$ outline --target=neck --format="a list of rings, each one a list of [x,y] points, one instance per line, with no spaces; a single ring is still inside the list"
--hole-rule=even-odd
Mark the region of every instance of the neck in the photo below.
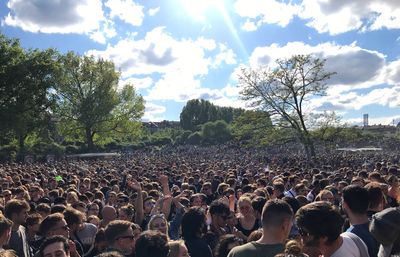
[[[324,257],[329,257],[338,250],[341,246],[343,242],[343,239],[340,235],[335,241],[328,245],[323,245],[320,250]]]
[[[18,229],[20,225],[21,224],[15,223],[13,223],[12,228],[12,230],[18,230]]]
[[[284,244],[285,241],[287,237],[280,231],[272,230],[274,229],[269,230],[263,229],[263,233],[261,238],[255,242],[257,242],[263,244]]]
[[[355,225],[364,224],[368,222],[368,216],[365,214],[360,214],[348,213],[349,220],[351,225]]]

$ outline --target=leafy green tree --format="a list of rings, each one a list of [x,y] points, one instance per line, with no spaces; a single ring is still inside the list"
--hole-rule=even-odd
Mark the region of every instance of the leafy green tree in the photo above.
[[[231,123],[235,117],[239,115],[244,111],[243,109],[228,107],[222,107],[213,105],[212,103],[206,100],[202,99],[192,99],[187,102],[185,106],[184,106],[180,115],[180,124],[183,129],[188,130],[194,131],[200,129],[200,125],[204,124],[210,121],[223,120],[228,123]]]
[[[231,132],[227,123],[223,120],[219,120],[212,122],[208,122],[202,125],[202,134],[204,143],[214,144],[219,143],[223,143],[231,139]]]
[[[268,112],[272,118],[277,118],[282,120],[295,130],[300,141],[303,145],[308,158],[315,157],[315,151],[314,144],[309,129],[306,124],[306,117],[304,107],[304,103],[312,97],[325,94],[326,88],[326,82],[334,73],[325,71],[324,68],[325,61],[310,55],[295,55],[288,59],[279,59],[276,61],[277,67],[273,68],[243,69],[239,77],[239,85],[242,89],[241,93],[242,99],[249,102],[251,106]]]
[[[81,57],[71,52],[61,56],[59,60],[61,65],[55,94],[58,96],[56,113],[60,121],[62,132],[65,136],[70,136],[74,139],[84,138],[87,145],[88,149],[93,150],[95,141],[104,140],[104,138],[122,138],[136,132],[140,126],[137,121],[141,118],[144,113],[144,101],[142,97],[136,93],[134,87],[130,85],[126,85],[118,92],[119,73],[116,71],[113,63],[109,61],[101,59],[96,59],[92,56],[85,56]]]
[[[51,49],[43,50],[34,49],[24,50],[20,45],[19,41],[15,39],[9,39],[0,34],[0,121],[1,119],[0,131],[8,133],[11,132],[18,140],[19,150],[24,151],[26,138],[29,134],[38,129],[46,126],[50,119],[49,109],[55,100],[47,94],[55,80],[56,60],[57,52]]]
[[[232,123],[231,127],[233,136],[238,140],[252,146],[259,146],[263,145],[268,142],[267,137],[271,132],[272,126],[272,122],[268,113],[266,112],[249,110],[251,111],[246,111],[236,118]]]

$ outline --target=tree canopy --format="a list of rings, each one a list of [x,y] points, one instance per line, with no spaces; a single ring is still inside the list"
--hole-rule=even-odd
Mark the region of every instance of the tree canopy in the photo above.
[[[183,108],[180,115],[180,123],[182,128],[186,130],[192,130],[192,131],[200,129],[200,125],[204,124],[210,121],[223,120],[227,123],[231,123],[235,117],[239,116],[244,110],[243,109],[228,107],[222,107],[216,106],[210,102],[206,100],[202,99],[193,99],[189,100]]]
[[[96,59],[92,56],[86,56],[82,57],[70,52],[60,57],[60,71],[58,75],[58,82],[56,86],[57,104],[56,114],[63,125],[64,134],[69,135],[77,135],[84,136],[87,146],[91,150],[94,146],[95,135],[105,137],[112,133],[112,138],[120,134],[133,133],[137,125],[136,121],[141,118],[144,113],[144,101],[142,97],[135,92],[134,88],[130,85],[123,86],[122,90],[118,91],[119,74],[116,70],[113,63],[109,61],[101,59]]]
[[[308,128],[306,122],[306,112],[304,108],[305,102],[314,96],[323,95],[326,90],[327,81],[334,73],[325,71],[324,68],[325,61],[312,55],[295,55],[287,59],[277,59],[275,68],[265,67],[260,67],[257,69],[242,69],[239,79],[239,85],[242,89],[241,94],[242,99],[248,102],[253,107],[268,112],[271,116],[271,118],[282,121],[280,124],[288,125],[296,131],[298,137],[303,144],[308,157],[316,156],[313,142]]]

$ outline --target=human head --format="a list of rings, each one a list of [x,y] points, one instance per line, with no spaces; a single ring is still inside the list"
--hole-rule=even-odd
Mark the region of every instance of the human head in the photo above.
[[[13,221],[14,225],[21,225],[25,223],[28,216],[28,211],[30,210],[30,206],[29,205],[25,200],[20,200],[15,199],[11,200],[6,204],[4,213],[7,218]]]
[[[262,210],[267,200],[265,197],[258,196],[258,197],[253,198],[251,202],[254,212],[254,213],[257,219],[261,219],[261,216]]]
[[[163,214],[156,214],[151,217],[149,222],[148,225],[148,229],[151,230],[157,230],[167,235],[168,233],[168,222]]]
[[[105,236],[107,241],[111,247],[117,250],[126,255],[132,254],[135,247],[135,235],[133,234],[132,223],[128,221],[118,220],[114,220],[107,225],[105,229]]]
[[[288,229],[287,233],[289,233],[291,228],[292,220],[293,216],[293,212],[289,204],[283,200],[277,199],[267,201],[263,208],[262,215],[262,219],[263,229],[267,229],[272,228],[270,229],[278,228],[282,227],[282,225],[290,223],[290,227],[285,229]]]
[[[5,215],[0,214],[0,246],[2,246],[6,244],[8,244],[11,234],[12,221],[4,216]]]
[[[137,257],[146,257],[150,256],[155,257],[167,257],[169,252],[168,240],[166,235],[158,231],[149,230],[142,233],[139,237],[136,243],[136,248],[135,252]]]
[[[379,183],[375,182],[370,182],[372,183],[368,183],[365,187],[367,189],[369,198],[369,205],[368,209],[370,210],[379,211],[383,210],[385,201],[384,194],[381,188]]]
[[[315,201],[326,201],[332,203],[330,204],[334,204],[334,200],[335,200],[333,193],[330,190],[324,189],[319,192],[319,193],[316,197]]]
[[[189,257],[188,250],[186,246],[185,245],[183,240],[178,240],[176,241],[170,241],[168,244],[169,248],[169,252],[168,257]]]
[[[226,224],[226,220],[228,217],[230,213],[229,207],[223,202],[218,200],[214,200],[211,204],[209,208],[210,215],[211,215],[213,225],[219,227],[224,227]]]
[[[216,257],[226,257],[232,248],[233,248],[242,244],[242,240],[232,234],[222,235],[216,247]]]
[[[182,235],[182,236],[185,240],[189,238],[200,237],[203,230],[205,226],[205,221],[206,217],[203,209],[199,207],[192,207],[183,215],[181,223]]]
[[[43,257],[69,257],[70,255],[69,248],[68,239],[62,236],[58,235],[57,235],[45,239],[41,245],[39,251],[40,256]]]
[[[73,208],[69,207],[63,212],[63,213],[65,221],[67,222],[68,226],[72,232],[73,233],[79,231],[79,230],[83,223],[85,219],[85,214]]]
[[[66,221],[65,222],[64,216],[60,213],[55,213],[47,216],[41,223],[39,227],[39,232],[42,236],[46,237],[50,237],[56,235],[61,235],[67,238],[69,238],[69,228]]]
[[[343,196],[343,207],[345,211],[351,211],[351,212],[359,215],[362,214],[366,214],[368,209],[369,202],[368,191],[363,187],[356,185],[349,185],[343,189],[342,198]]]
[[[237,202],[238,208],[240,212],[243,216],[248,216],[253,214],[254,212],[252,205],[251,200],[249,197],[245,196],[241,196]]]
[[[123,206],[119,208],[118,213],[118,218],[122,220],[132,221],[134,216],[134,207],[130,204]]]
[[[113,206],[107,205],[103,207],[102,212],[102,216],[104,220],[108,221],[112,221],[116,219],[117,218],[117,214],[115,208]]]
[[[344,221],[339,212],[335,209],[333,205],[328,202],[324,201],[318,201],[306,205],[300,208],[296,214],[296,221],[305,246],[312,246],[316,247],[320,246],[321,242],[327,245],[329,245],[335,241],[341,234]]]

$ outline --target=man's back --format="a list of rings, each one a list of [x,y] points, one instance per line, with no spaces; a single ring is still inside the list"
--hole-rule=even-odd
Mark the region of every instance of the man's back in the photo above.
[[[330,256],[333,257],[345,257],[343,256],[350,257],[364,257],[361,253],[359,248],[352,238],[349,235],[350,232],[345,232],[341,234],[343,241],[343,242],[339,249],[338,249]],[[360,241],[367,255],[367,247],[364,242],[360,239]]]
[[[276,254],[284,252],[284,245],[282,244],[264,244],[256,242],[251,242],[244,244],[245,245],[235,247],[229,252],[228,257],[274,257]]]
[[[369,223],[363,223],[365,224],[360,224],[351,226],[347,231],[355,234],[363,240],[363,241],[367,246],[370,257],[376,257],[378,253],[379,249],[379,244],[369,231]]]

